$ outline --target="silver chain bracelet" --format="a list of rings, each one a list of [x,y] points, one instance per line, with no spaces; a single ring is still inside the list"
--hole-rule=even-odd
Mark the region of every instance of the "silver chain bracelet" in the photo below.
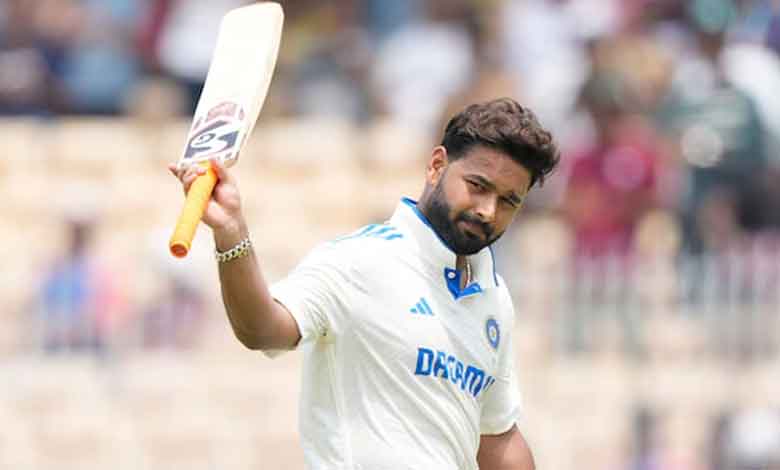
[[[219,252],[219,251],[215,249],[215,257],[219,263],[223,263],[239,258],[246,256],[249,252],[252,245],[251,241],[248,236],[233,247],[223,252]]]

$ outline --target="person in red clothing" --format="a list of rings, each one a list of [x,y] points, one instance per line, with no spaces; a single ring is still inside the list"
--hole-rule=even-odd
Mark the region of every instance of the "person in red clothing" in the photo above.
[[[632,250],[634,228],[647,210],[657,205],[657,187],[661,152],[652,128],[640,116],[629,113],[620,94],[620,87],[614,77],[594,75],[583,87],[582,102],[591,115],[594,126],[594,140],[571,156],[572,161],[563,208],[574,234],[575,252],[579,257],[598,258],[609,254],[626,255]]]

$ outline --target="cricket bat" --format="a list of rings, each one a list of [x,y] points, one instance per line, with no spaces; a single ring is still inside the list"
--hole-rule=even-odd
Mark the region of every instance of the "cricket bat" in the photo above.
[[[261,2],[230,10],[221,21],[216,43],[202,93],[197,104],[183,153],[178,163],[179,168],[195,165],[200,165],[207,169],[206,174],[199,176],[191,186],[169,244],[170,252],[177,257],[185,257],[189,251],[198,225],[204,213],[218,178],[211,165],[211,161],[218,160],[229,166],[233,165],[254,127],[265,99],[275,66],[279,48],[284,15],[280,4],[272,2]]]

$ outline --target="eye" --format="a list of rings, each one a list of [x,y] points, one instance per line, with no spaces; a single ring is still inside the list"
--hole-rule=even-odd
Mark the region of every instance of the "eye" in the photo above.
[[[511,199],[510,198],[502,197],[501,200],[505,205],[507,205],[512,208],[515,209],[519,207],[519,204],[515,202]]]
[[[480,191],[484,190],[484,186],[481,184],[475,181],[471,180],[466,180],[470,188],[476,191]]]

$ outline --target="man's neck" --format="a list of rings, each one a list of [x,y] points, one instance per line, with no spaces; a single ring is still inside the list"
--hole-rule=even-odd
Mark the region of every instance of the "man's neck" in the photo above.
[[[456,269],[460,271],[461,275],[460,280],[460,288],[463,289],[470,283],[470,270],[468,266],[467,267],[468,262],[466,256],[462,255],[457,255],[456,260]]]

